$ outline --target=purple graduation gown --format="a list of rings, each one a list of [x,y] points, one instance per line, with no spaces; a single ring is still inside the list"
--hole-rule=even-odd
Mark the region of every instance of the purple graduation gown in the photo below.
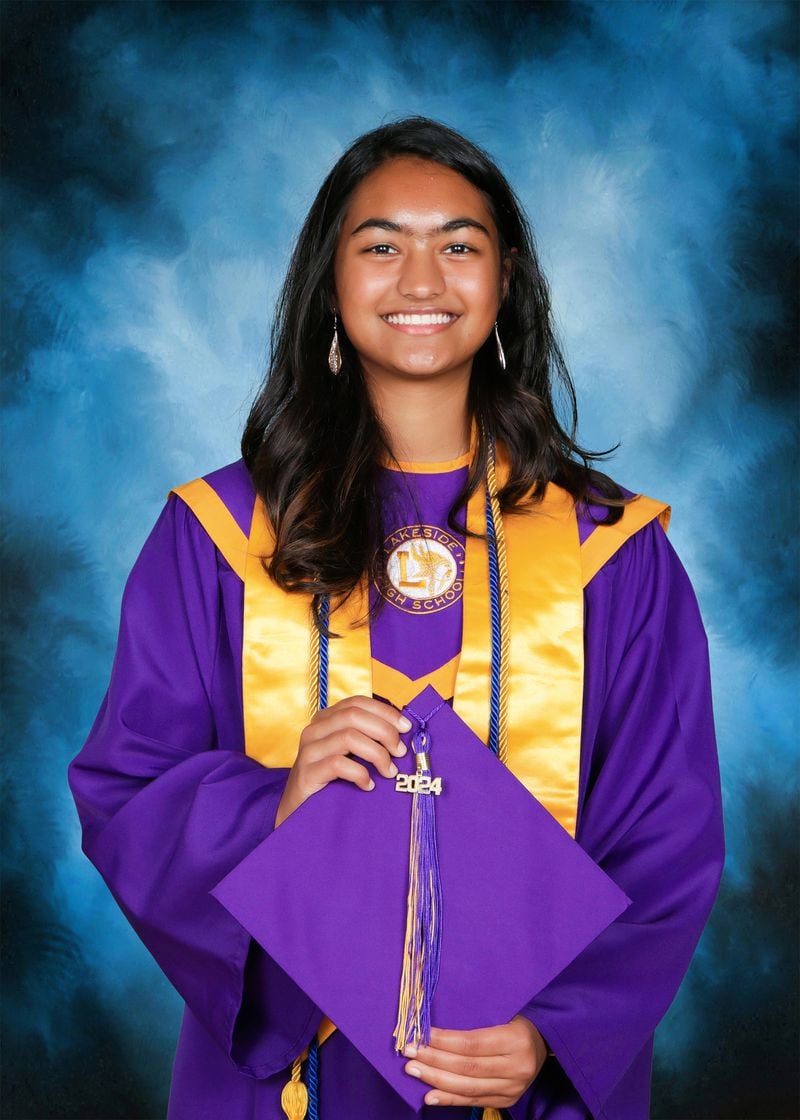
[[[244,753],[241,679],[242,585],[185,504],[171,497],[147,540],[125,587],[118,645],[109,688],[85,745],[69,766],[69,783],[81,820],[84,852],[100,872],[133,927],[186,1004],[171,1084],[168,1120],[285,1120],[279,1102],[289,1066],[316,1033],[323,1013],[208,892],[270,832],[289,769],[264,767]],[[509,1115],[518,1120],[644,1120],[648,1117],[654,1031],[678,991],[717,893],[724,857],[719,771],[713,723],[706,636],[689,579],[662,529],[655,521],[630,537],[585,588],[585,677],[577,840],[634,903],[521,1011],[536,1025],[555,1052]],[[469,1108],[427,1106],[416,1115],[337,1030],[320,1048],[320,1120],[411,1120],[445,1115],[467,1120]],[[249,476],[241,461],[207,476],[246,532],[254,498]],[[589,519],[581,522],[581,538],[593,530]]]

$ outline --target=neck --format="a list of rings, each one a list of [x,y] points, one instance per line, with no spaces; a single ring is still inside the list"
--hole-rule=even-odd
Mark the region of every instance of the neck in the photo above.
[[[442,379],[423,381],[408,380],[378,383],[368,378],[368,388],[375,408],[387,432],[393,454],[400,462],[441,462],[459,457],[469,451],[471,431],[467,405],[469,374],[449,381]]]

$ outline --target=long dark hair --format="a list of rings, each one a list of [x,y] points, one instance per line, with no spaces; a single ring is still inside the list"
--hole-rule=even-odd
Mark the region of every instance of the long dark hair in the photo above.
[[[313,592],[316,624],[322,595],[330,595],[332,609],[341,604],[365,573],[382,583],[382,532],[376,488],[377,463],[394,457],[389,435],[373,409],[356,352],[338,324],[343,366],[338,376],[331,376],[327,362],[333,327],[333,262],[342,223],[352,195],[362,180],[384,162],[402,155],[424,158],[456,171],[482,192],[499,232],[501,258],[515,247],[509,289],[497,318],[508,366],[502,371],[491,336],[474,357],[468,396],[469,417],[477,421],[477,447],[464,487],[448,514],[451,531],[466,531],[455,517],[485,476],[490,437],[504,442],[511,473],[498,495],[503,512],[530,510],[552,480],[576,499],[606,506],[608,522],[619,520],[625,500],[615,482],[589,465],[615,451],[591,452],[576,444],[577,411],[574,387],[552,326],[549,287],[538,262],[533,237],[523,210],[508,182],[485,152],[451,128],[425,117],[412,117],[371,130],[355,141],[336,163],[317,194],[299,236],[276,307],[268,373],[250,412],[241,443],[242,454],[277,534],[275,552],[263,562],[272,579],[287,592]],[[569,416],[569,432],[559,423],[553,388],[560,393]]]

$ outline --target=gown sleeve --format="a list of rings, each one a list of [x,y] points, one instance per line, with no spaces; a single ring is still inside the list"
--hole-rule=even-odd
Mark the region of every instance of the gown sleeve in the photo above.
[[[725,857],[719,769],[713,721],[707,641],[695,596],[684,569],[661,527],[654,523],[634,535],[596,577],[586,600],[586,679],[582,765],[583,802],[575,838],[630,898],[633,904],[522,1010],[550,1045],[564,1072],[596,1120],[630,1120],[648,1115],[650,1063],[645,1061],[654,1031],[678,991],[716,897]],[[625,1085],[627,1071],[641,1086]],[[517,1120],[525,1113],[511,1110]]]
[[[284,1070],[315,1033],[323,1014],[210,894],[210,889],[274,829],[274,819],[289,769],[268,769],[242,752],[241,731],[211,698],[234,689],[215,677],[231,659],[218,656],[226,635],[218,568],[224,564],[208,536],[182,501],[169,499],[129,576],[123,596],[119,636],[109,687],[86,742],[69,766],[68,779],[81,823],[83,851],[102,876],[132,927],[198,1020],[240,1072],[262,1078]]]

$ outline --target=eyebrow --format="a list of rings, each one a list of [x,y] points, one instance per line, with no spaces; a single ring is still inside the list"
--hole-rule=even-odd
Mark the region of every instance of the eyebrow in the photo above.
[[[390,220],[376,217],[370,217],[358,225],[352,232],[351,237],[370,228],[409,235],[413,235],[414,231],[410,226],[394,222]],[[433,236],[442,233],[448,233],[463,228],[470,228],[481,232],[490,237],[489,230],[481,223],[474,218],[466,217],[460,217],[449,220],[440,226],[429,229],[426,234]]]

